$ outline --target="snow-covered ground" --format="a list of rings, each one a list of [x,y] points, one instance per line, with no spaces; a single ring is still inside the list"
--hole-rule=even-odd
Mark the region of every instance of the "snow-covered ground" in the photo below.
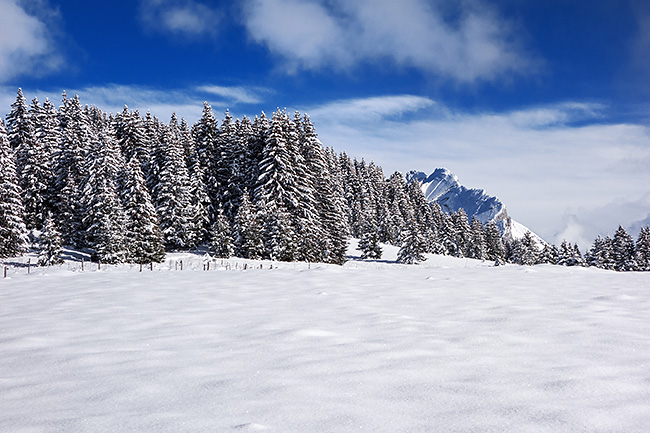
[[[317,264],[272,263],[237,260],[211,262],[210,271],[204,271],[202,256],[174,254],[152,271],[136,267],[87,264],[81,273],[78,261],[55,268],[11,268],[7,279],[0,279],[0,432],[217,432],[266,430],[276,432],[647,432],[650,425],[650,273],[618,273],[584,268],[493,266],[488,263],[433,256],[419,266],[352,260],[342,267]],[[394,258],[397,250],[388,248],[387,258]]]

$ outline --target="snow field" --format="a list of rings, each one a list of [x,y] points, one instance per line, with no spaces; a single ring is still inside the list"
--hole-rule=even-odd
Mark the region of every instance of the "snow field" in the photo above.
[[[171,260],[184,258],[187,268],[181,272],[163,266],[152,273],[125,266],[102,267],[102,271],[73,272],[65,268],[35,268],[30,275],[17,271],[0,284],[0,431],[15,432],[183,431],[202,432],[251,431],[302,432],[370,431],[375,432],[582,432],[645,432],[650,424],[650,274],[548,266],[495,268],[477,261],[432,256],[419,267],[352,260],[342,267],[316,264],[275,263],[275,269],[224,270],[200,271],[201,257],[170,254]],[[385,247],[389,260],[396,253]]]

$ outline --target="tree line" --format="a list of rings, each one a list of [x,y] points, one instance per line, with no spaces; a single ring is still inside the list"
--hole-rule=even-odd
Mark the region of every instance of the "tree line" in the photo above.
[[[558,248],[547,245],[540,249],[529,233],[522,240],[504,240],[495,223],[484,224],[460,211],[446,215],[437,203],[429,204],[416,181],[408,183],[398,171],[386,178],[381,167],[322,146],[310,117],[277,109],[269,119],[263,112],[254,118],[233,119],[227,110],[220,123],[206,102],[201,117],[192,127],[174,114],[166,124],[147,112],[144,116],[125,107],[121,113],[109,114],[94,106],[82,105],[77,95],[71,98],[64,93],[58,109],[47,99],[41,104],[35,97],[29,105],[20,88],[4,126],[0,120],[0,181],[3,193],[0,203],[0,257],[18,256],[34,245],[40,250],[40,264],[52,264],[60,261],[62,244],[89,251],[103,263],[147,263],[163,261],[166,251],[187,250],[206,245],[214,256],[343,264],[349,239],[358,237],[362,258],[381,258],[381,242],[400,246],[399,261],[406,263],[422,261],[424,252],[522,264],[553,263],[569,265],[584,264],[619,270],[648,270],[648,230],[643,230],[636,245],[632,242],[634,264],[618,265],[620,237],[599,240],[583,258],[575,246],[564,243]]]

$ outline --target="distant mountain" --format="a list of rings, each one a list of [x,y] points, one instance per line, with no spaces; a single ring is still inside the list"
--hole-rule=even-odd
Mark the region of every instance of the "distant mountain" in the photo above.
[[[437,202],[446,213],[456,212],[462,208],[470,219],[473,215],[484,224],[490,221],[495,222],[505,239],[520,239],[529,229],[509,217],[505,205],[495,196],[488,195],[483,189],[470,189],[461,184],[458,178],[446,168],[438,168],[429,175],[423,172],[411,171],[407,173],[406,177],[409,182],[416,181],[420,183],[423,192],[429,202]],[[541,246],[546,243],[543,239],[531,231],[535,238]]]

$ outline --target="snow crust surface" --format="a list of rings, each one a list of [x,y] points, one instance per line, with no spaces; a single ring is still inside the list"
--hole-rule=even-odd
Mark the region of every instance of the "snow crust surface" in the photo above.
[[[102,431],[209,432],[246,431],[304,432],[370,431],[375,432],[647,432],[650,421],[650,273],[617,273],[588,268],[493,266],[482,262],[434,255],[418,267],[391,263],[397,249],[386,247],[386,261],[349,261],[344,267],[298,263],[257,262],[233,259],[204,270],[201,256],[174,255],[151,271],[128,266],[102,266],[101,272],[88,263],[82,273],[75,262],[48,269],[13,269],[0,284],[0,432],[97,432]],[[184,271],[176,270],[179,259],[184,260]]]

